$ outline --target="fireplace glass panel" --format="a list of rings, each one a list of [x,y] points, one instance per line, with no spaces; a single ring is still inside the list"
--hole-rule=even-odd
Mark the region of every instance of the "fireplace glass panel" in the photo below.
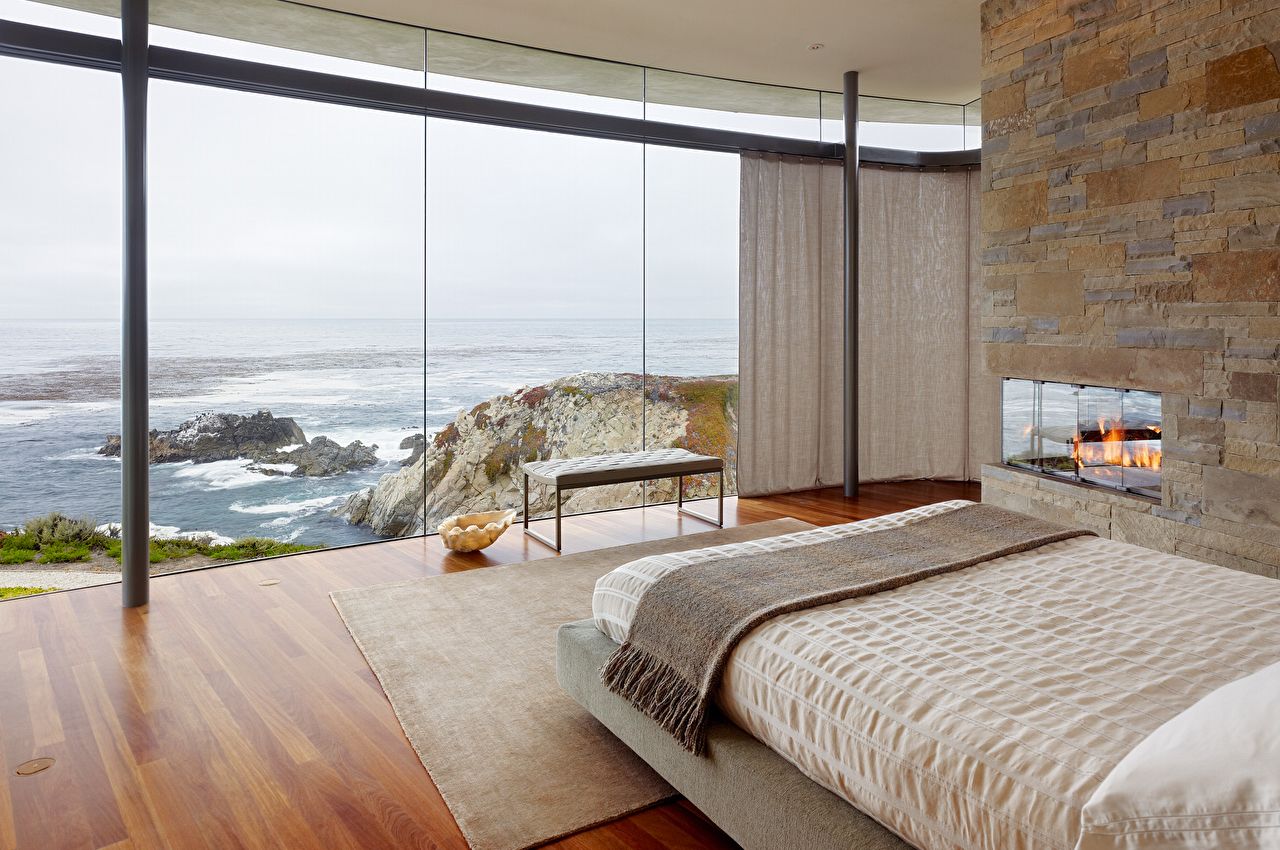
[[[1161,485],[1161,399],[1158,393],[1006,378],[1003,388],[1003,460],[1007,464],[1085,483],[1114,488],[1159,498]]]

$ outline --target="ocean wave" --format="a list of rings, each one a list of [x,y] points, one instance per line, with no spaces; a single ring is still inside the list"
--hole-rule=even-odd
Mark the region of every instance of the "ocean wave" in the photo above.
[[[237,501],[229,506],[230,510],[238,513],[254,515],[270,515],[274,514],[295,515],[301,515],[312,514],[345,500],[351,494],[339,494],[332,496],[320,497],[290,502],[283,502],[253,505],[247,505]]]
[[[299,517],[295,516],[282,516],[268,521],[261,524],[260,527],[265,528],[278,528],[286,526],[294,522]]]
[[[406,438],[424,431],[420,428],[408,427],[356,428],[340,427],[327,429],[318,427],[314,433],[327,437],[344,446],[358,439],[366,446],[374,445],[378,447],[375,453],[380,460],[390,462],[397,462],[406,458],[411,454],[412,449],[400,449],[399,445]]]
[[[150,523],[150,536],[154,539],[187,539],[207,541],[211,545],[228,545],[234,543],[234,539],[220,534],[215,531],[207,530],[182,531],[180,527],[160,525]],[[119,537],[121,533],[121,524],[113,522],[97,526],[96,531],[114,537]]]
[[[57,455],[44,456],[42,460],[51,461],[69,461],[88,460],[99,461],[110,460],[119,461],[119,457],[110,457],[100,454],[97,448],[89,447],[71,450]]]
[[[216,490],[238,489],[268,482],[273,479],[248,468],[253,461],[242,459],[238,460],[215,461],[198,464],[187,462],[171,465],[178,467],[173,474],[175,479],[191,480],[205,489]]]
[[[7,426],[22,426],[32,424],[52,418],[57,412],[57,408],[49,406],[36,406],[26,402],[0,402],[0,427]]]
[[[259,463],[253,467],[258,470],[269,470],[279,472],[285,475],[290,475],[298,469],[298,465],[291,463]]]

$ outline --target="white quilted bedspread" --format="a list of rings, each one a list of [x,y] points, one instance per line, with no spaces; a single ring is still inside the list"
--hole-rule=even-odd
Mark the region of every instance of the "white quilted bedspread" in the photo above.
[[[1280,585],[1271,580],[1107,540],[1085,536],[886,592],[775,618],[747,635],[726,667],[718,704],[730,719],[821,783],[920,848],[987,848],[1073,848],[1080,829],[1080,808],[1116,763],[1155,728],[1221,685],[1280,660]],[[955,500],[865,521],[750,542],[645,558],[622,566],[597,582],[593,603],[596,625],[617,642],[624,640],[639,597],[663,574],[695,561],[819,542],[890,526],[969,504]]]

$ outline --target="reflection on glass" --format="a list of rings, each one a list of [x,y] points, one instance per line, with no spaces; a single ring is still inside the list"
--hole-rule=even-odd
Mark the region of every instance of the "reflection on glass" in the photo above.
[[[150,0],[151,44],[226,57],[421,88],[424,84],[426,31],[417,28],[281,0],[219,0],[215,4],[198,0]]]
[[[649,120],[777,136],[818,140],[822,134],[819,93],[815,91],[735,81],[653,69],[645,69],[645,117]]]
[[[425,483],[427,528],[446,516],[467,512],[521,507],[522,462],[638,450],[643,447],[643,146],[631,143],[435,119],[428,120],[428,261],[427,446],[420,463]],[[565,513],[643,504],[643,486],[638,483],[569,491],[564,499]],[[534,486],[530,514],[545,515],[553,509],[552,495]]]
[[[645,338],[646,390],[645,432],[647,449],[677,447],[726,459],[725,493],[736,493],[736,459],[738,407],[738,299],[739,157],[732,154],[651,146],[646,147]],[[716,495],[719,485],[716,475],[685,479],[685,499]],[[675,500],[676,480],[650,483],[648,494],[649,503]]]
[[[422,532],[421,496],[406,465],[423,436],[424,303],[423,120],[417,117],[154,80],[151,91],[149,134],[151,417],[152,428],[151,511],[157,537],[151,558],[157,571]]]
[[[120,463],[99,453],[108,432],[119,427],[121,212],[120,84],[116,74],[22,59],[0,58],[0,99],[4,104],[5,131],[0,134],[0,285],[4,308],[4,331],[0,335],[0,543],[0,598],[118,580],[119,566],[104,526],[119,519]]]
[[[965,149],[974,150],[982,147],[981,98],[977,98],[964,106],[965,142]]]
[[[1161,494],[1162,445],[1161,402],[1159,393],[1013,379],[1005,379],[1003,387],[1003,459],[1005,463],[1090,483],[1157,497]]]
[[[862,146],[925,151],[959,150],[966,147],[963,106],[948,104],[901,100],[864,96],[859,98],[859,142]]]
[[[427,54],[427,88],[510,101],[634,118],[643,118],[644,70],[637,66],[592,59],[436,31],[429,31]]]
[[[121,37],[120,20],[120,0],[36,0],[0,0],[0,19],[117,39]]]

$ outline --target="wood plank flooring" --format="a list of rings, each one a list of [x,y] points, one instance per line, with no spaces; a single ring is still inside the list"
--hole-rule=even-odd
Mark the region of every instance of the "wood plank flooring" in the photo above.
[[[157,577],[148,609],[121,610],[117,584],[0,603],[0,849],[157,848],[289,848],[441,848],[463,850],[467,847],[443,801],[406,740],[381,689],[328,599],[332,590],[555,556],[516,528],[487,551],[466,556],[446,555],[435,537],[403,540]],[[866,485],[856,500],[831,489],[760,499],[726,499],[726,526],[791,516],[816,524],[842,523],[950,498],[978,498],[978,486],[937,482]],[[734,847],[732,842],[682,799],[570,837],[552,845],[565,850]],[[708,526],[664,506],[573,517],[565,521],[565,553],[708,530]],[[17,765],[42,755],[57,759],[52,768],[32,776],[16,776]]]

